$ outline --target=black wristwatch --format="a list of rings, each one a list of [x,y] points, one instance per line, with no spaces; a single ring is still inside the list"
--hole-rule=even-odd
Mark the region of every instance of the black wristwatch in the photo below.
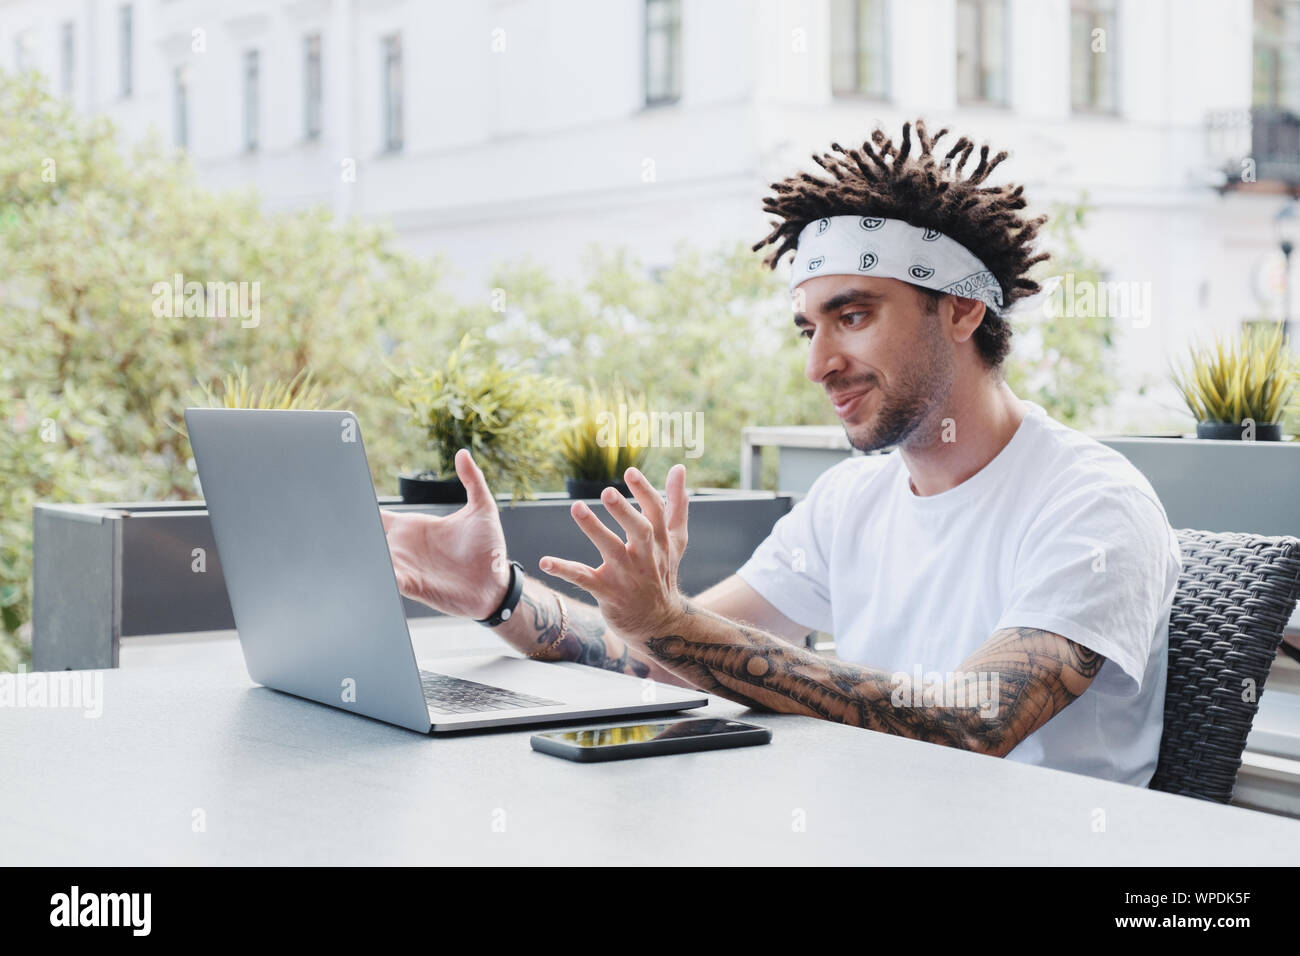
[[[524,583],[524,569],[518,561],[510,560],[510,578],[506,594],[501,604],[493,614],[486,618],[477,620],[476,622],[490,627],[495,627],[507,620],[512,616],[522,594]]]

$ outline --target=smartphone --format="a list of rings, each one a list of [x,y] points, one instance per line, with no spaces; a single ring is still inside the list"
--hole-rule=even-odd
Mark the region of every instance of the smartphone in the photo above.
[[[720,718],[694,718],[689,719],[540,733],[531,736],[531,745],[534,750],[571,760],[582,762],[604,761],[696,751],[765,744],[771,741],[771,730],[756,725]]]

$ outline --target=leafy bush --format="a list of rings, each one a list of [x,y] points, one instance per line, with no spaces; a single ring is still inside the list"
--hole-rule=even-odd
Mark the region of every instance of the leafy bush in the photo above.
[[[1116,322],[1108,310],[1097,309],[1087,314],[1069,314],[1063,309],[1050,317],[1041,310],[1024,309],[1012,316],[1012,351],[1005,364],[1006,381],[1017,396],[1037,403],[1054,418],[1071,427],[1083,430],[1092,424],[1093,412],[1109,404],[1116,394],[1117,377],[1111,364]],[[1098,265],[1084,254],[1078,237],[1085,229],[1089,210],[1086,193],[1075,203],[1054,203],[1047,211],[1049,219],[1043,233],[1044,244],[1053,257],[1035,267],[1033,276],[1041,285],[1053,276],[1073,275],[1074,284],[1098,283],[1103,279]]]
[[[475,337],[467,333],[439,367],[428,369],[414,367],[399,375],[396,395],[410,410],[414,423],[424,433],[429,477],[454,478],[454,457],[459,448],[468,448],[494,492],[510,488],[514,499],[535,497],[535,485],[554,477],[554,443],[560,412],[559,402],[567,383],[520,368],[499,367]]]
[[[672,463],[685,462],[689,486],[733,487],[738,483],[742,426],[781,424],[833,424],[837,421],[822,389],[804,378],[806,352],[791,322],[790,299],[782,279],[765,268],[743,241],[706,251],[679,244],[674,260],[652,276],[626,248],[587,249],[584,280],[580,284],[560,283],[533,262],[519,261],[500,265],[492,281],[505,303],[493,336],[500,356],[534,360],[540,370],[574,381],[616,382],[644,396],[647,408],[661,416],[680,415],[692,433],[655,435],[648,477],[659,485]]]
[[[335,224],[322,209],[271,216],[247,193],[215,194],[199,187],[187,162],[153,142],[125,150],[103,117],[84,117],[42,90],[37,77],[0,74],[0,356],[0,605],[0,616],[10,640],[0,640],[0,655],[10,661],[27,653],[12,637],[30,616],[32,506],[38,501],[100,501],[189,498],[195,495],[189,443],[176,425],[198,386],[214,385],[232,364],[247,366],[252,381],[288,380],[309,366],[323,389],[335,394],[355,390],[350,407],[363,424],[378,487],[392,490],[411,437],[388,388],[356,391],[355,382],[384,380],[387,361],[435,354],[459,337],[457,308],[437,292],[439,267],[393,251],[386,231],[357,223]],[[207,292],[230,283],[259,284],[261,313],[255,326],[217,308]],[[176,276],[205,290],[190,310],[164,307]]]

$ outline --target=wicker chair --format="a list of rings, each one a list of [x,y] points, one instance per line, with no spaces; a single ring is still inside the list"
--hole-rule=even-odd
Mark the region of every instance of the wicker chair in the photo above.
[[[1230,800],[1254,715],[1286,624],[1300,594],[1300,538],[1179,529],[1177,533],[1183,554],[1183,567],[1170,617],[1168,670],[1163,729],[1157,768],[1149,785],[1151,789],[1225,803]]]

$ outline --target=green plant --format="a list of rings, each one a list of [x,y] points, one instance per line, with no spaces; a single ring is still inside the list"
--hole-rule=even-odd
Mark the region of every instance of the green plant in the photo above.
[[[1270,327],[1244,327],[1236,337],[1216,335],[1210,344],[1195,343],[1191,348],[1190,365],[1175,367],[1171,362],[1171,377],[1197,421],[1238,424],[1249,418],[1260,425],[1280,422],[1295,387],[1295,366],[1285,347],[1282,324],[1272,322]]]
[[[510,328],[497,350],[510,361],[532,359],[541,371],[575,381],[622,382],[626,388],[652,396],[656,409],[693,425],[689,435],[656,435],[646,474],[659,488],[672,463],[684,462],[691,487],[734,487],[739,479],[741,428],[752,425],[824,425],[838,422],[822,388],[805,378],[806,346],[793,327],[787,283],[767,269],[744,241],[703,249],[680,243],[672,260],[652,274],[626,247],[589,246],[583,255],[584,274],[579,282],[559,281],[534,262],[520,261],[500,265],[489,284],[508,293]]]
[[[326,397],[320,384],[314,381],[309,370],[301,370],[288,381],[277,379],[264,383],[260,388],[250,385],[247,366],[238,366],[236,371],[228,373],[214,385],[200,382],[191,404],[196,407],[238,409],[322,409],[339,403]],[[168,422],[171,427],[188,438],[184,420]]]
[[[650,435],[628,426],[648,413],[644,395],[630,392],[619,384],[601,390],[592,381],[585,390],[575,390],[571,400],[572,416],[561,433],[559,453],[566,477],[592,481],[621,481],[626,470],[631,467],[642,468],[650,452]]]
[[[367,451],[377,486],[396,478],[408,442],[390,390],[356,385],[381,380],[387,365],[444,353],[474,321],[438,288],[439,266],[395,250],[386,231],[356,221],[336,222],[325,209],[268,214],[250,192],[218,193],[202,188],[184,157],[155,141],[129,146],[103,116],[85,116],[51,93],[41,76],[0,74],[0,366],[0,670],[25,660],[30,622],[33,505],[37,502],[164,500],[195,497],[189,442],[175,423],[194,398],[195,382],[215,382],[232,364],[247,366],[249,382],[286,380],[305,367],[325,391],[352,390],[349,406],[365,429]],[[216,307],[210,291],[232,286],[258,293],[258,315],[245,321]],[[180,276],[182,309],[170,293]]]
[[[302,369],[287,382],[277,379],[263,384],[259,390],[249,386],[247,366],[239,366],[237,375],[232,373],[226,375],[215,390],[207,384],[202,386],[207,408],[299,409],[320,409],[328,406],[322,386],[312,380],[312,372]]]
[[[425,439],[427,474],[450,478],[454,473],[454,456],[461,447],[470,450],[492,489],[510,488],[513,500],[535,497],[535,486],[554,475],[554,437],[560,417],[560,399],[567,385],[562,380],[534,373],[522,367],[501,367],[489,353],[484,342],[467,332],[441,365],[431,369],[415,367],[397,375],[396,398],[410,410],[412,420]]]
[[[1110,403],[1116,391],[1117,377],[1111,364],[1117,322],[1109,309],[1025,309],[1013,313],[1010,320],[1013,328],[1012,351],[1006,362],[1006,381],[1017,396],[1040,404],[1050,416],[1075,429],[1089,428],[1096,412]],[[1050,216],[1041,236],[1052,258],[1034,266],[1031,276],[1045,286],[1054,278],[1070,276],[1075,287],[1095,286],[1103,280],[1099,264],[1085,252],[1081,239],[1091,210],[1086,191],[1075,201],[1050,203],[1044,211]]]

